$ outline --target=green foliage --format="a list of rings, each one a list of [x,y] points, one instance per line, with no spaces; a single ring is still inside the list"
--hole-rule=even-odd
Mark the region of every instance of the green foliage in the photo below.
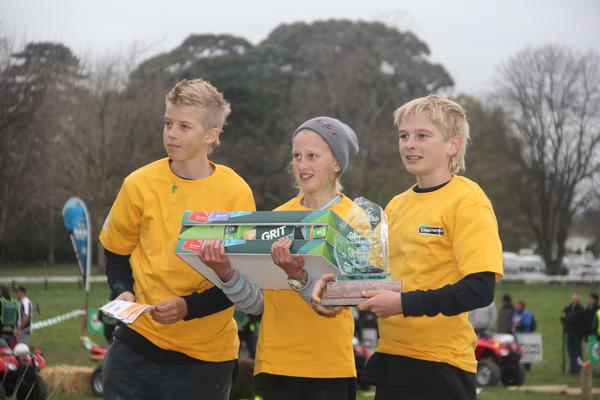
[[[496,106],[492,107],[486,106],[477,99],[467,95],[459,95],[456,100],[462,105],[466,112],[471,130],[471,139],[467,148],[465,176],[469,177],[479,184],[491,200],[498,221],[501,239],[505,250],[517,251],[521,248],[530,247],[535,240],[533,233],[522,211],[514,200],[516,190],[513,182],[519,178],[519,168],[511,156],[515,146],[506,118],[502,109]]]
[[[428,61],[429,51],[428,46],[411,33],[404,33],[379,23],[353,22],[339,19],[308,24],[302,23],[278,26],[259,46],[253,46],[243,39],[225,35],[192,35],[176,49],[143,62],[131,75],[130,93],[141,101],[148,97],[147,86],[160,87],[165,92],[178,80],[200,77],[213,83],[232,104],[232,114],[222,135],[223,146],[215,151],[214,159],[232,166],[245,177],[253,189],[259,209],[270,209],[285,201],[295,193],[287,169],[290,159],[291,133],[297,125],[309,118],[320,115],[330,115],[341,119],[353,127],[358,134],[361,151],[358,157],[352,161],[343,181],[346,193],[353,197],[361,195],[385,205],[392,196],[406,188],[414,179],[406,174],[400,160],[391,124],[393,110],[409,99],[452,86],[452,80],[442,66]],[[139,110],[148,116],[139,120],[151,121],[151,113],[158,113],[156,106]]]

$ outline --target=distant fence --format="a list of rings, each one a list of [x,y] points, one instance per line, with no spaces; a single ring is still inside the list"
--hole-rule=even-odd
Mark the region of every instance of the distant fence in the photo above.
[[[59,323],[79,316],[86,315],[86,311],[79,309],[78,310],[74,310],[70,312],[60,315],[44,320],[37,322],[32,323],[32,329],[35,330],[55,325]]]
[[[66,276],[50,276],[46,277],[42,276],[0,276],[0,283],[11,284],[16,282],[21,283],[70,283],[81,282],[82,280],[81,276],[76,275],[72,275]],[[107,282],[106,276],[93,276],[90,278],[90,282]]]
[[[586,284],[600,285],[600,276],[596,275],[558,275],[528,274],[518,274],[512,275],[513,274],[503,277],[503,281],[522,282],[529,284],[552,283]]]

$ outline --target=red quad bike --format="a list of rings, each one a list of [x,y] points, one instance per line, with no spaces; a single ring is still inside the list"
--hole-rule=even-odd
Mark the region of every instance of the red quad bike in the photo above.
[[[519,345],[515,340],[514,336],[509,334],[485,334],[478,338],[475,354],[478,361],[476,380],[478,386],[494,386],[501,382],[505,385],[515,385],[519,386],[523,384],[525,380],[525,367],[519,362],[523,356],[523,351]]]
[[[22,343],[16,344],[13,350],[4,340],[0,338],[0,400],[10,399],[25,400],[46,400],[48,396],[47,386],[45,382],[38,372],[45,367],[45,360],[37,347],[32,353],[26,344]]]
[[[83,345],[89,352],[91,360],[98,362],[99,365],[97,366],[92,374],[91,381],[91,390],[93,395],[97,397],[103,397],[103,377],[102,373],[103,361],[106,354],[108,350],[108,347],[99,345],[93,342],[88,336],[83,336],[79,339],[81,339]]]

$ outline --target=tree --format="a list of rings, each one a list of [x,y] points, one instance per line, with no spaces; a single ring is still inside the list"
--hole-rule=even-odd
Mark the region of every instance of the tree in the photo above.
[[[600,197],[596,201],[589,205],[583,213],[575,220],[575,229],[580,233],[593,239],[591,243],[586,250],[591,250],[596,257],[600,257]]]
[[[47,244],[47,260],[53,263],[55,230],[59,223],[61,201],[65,196],[60,190],[65,187],[58,182],[62,179],[61,146],[65,131],[69,129],[78,93],[82,91],[79,83],[82,77],[79,73],[79,60],[64,45],[53,43],[28,43],[21,52],[10,52],[10,59],[1,72],[0,84],[7,95],[3,96],[0,119],[1,138],[3,151],[0,157],[0,185],[3,189],[0,195],[0,241],[3,252],[8,249],[21,232],[30,231],[28,242],[38,239]]]
[[[548,274],[558,274],[564,254],[567,236],[576,214],[589,200],[592,193],[592,181],[600,169],[600,58],[597,52],[582,53],[561,47],[550,45],[537,48],[528,48],[518,53],[500,67],[499,92],[511,123],[518,146],[513,153],[521,171],[520,179],[515,181],[515,196],[536,238],[539,250],[545,262]],[[534,197],[526,196],[532,192]]]
[[[318,115],[330,115],[346,121],[357,131],[361,148],[358,159],[353,161],[343,180],[346,194],[366,196],[384,205],[393,194],[408,186],[412,180],[403,170],[392,125],[392,111],[409,99],[445,89],[452,85],[452,80],[443,67],[428,60],[429,52],[427,45],[410,32],[402,32],[379,23],[373,23],[330,20],[309,24],[301,23],[279,26],[257,47],[242,39],[226,35],[191,35],[180,47],[143,62],[131,76],[130,90],[143,90],[152,82],[163,82],[164,92],[180,79],[201,77],[214,83],[232,104],[232,112],[222,137],[224,146],[215,150],[214,158],[232,166],[244,176],[253,188],[259,209],[268,209],[286,200],[293,192],[290,176],[286,171],[290,158],[291,131],[302,121]]]
[[[387,203],[392,195],[407,187],[413,180],[405,171],[398,153],[397,140],[392,123],[392,112],[403,103],[413,98],[440,91],[453,85],[452,79],[443,67],[428,60],[429,52],[427,45],[410,32],[403,32],[380,23],[339,20],[327,20],[310,24],[300,23],[279,26],[256,48],[266,62],[275,66],[291,79],[288,100],[283,112],[291,129],[308,118],[320,115],[327,115],[339,118],[354,128],[359,139],[360,153],[351,163],[347,172],[342,180],[346,188],[345,192],[350,196],[361,195],[381,204]],[[281,139],[289,142],[289,133]]]
[[[513,182],[520,172],[518,166],[511,160],[511,152],[514,147],[515,140],[512,136],[506,115],[502,108],[496,105],[487,106],[477,99],[466,95],[459,95],[456,100],[464,107],[469,122],[471,139],[466,154],[466,168],[465,175],[475,181],[482,187],[492,202],[498,223],[500,235],[504,249],[516,251],[521,248],[530,246],[535,240],[531,231],[527,226],[525,217],[514,200],[514,187]]]
[[[287,90],[289,83],[276,66],[270,65],[256,52],[254,46],[244,39],[226,35],[191,35],[179,46],[168,53],[162,54],[145,61],[131,74],[131,83],[126,91],[134,98],[147,104],[138,114],[146,117],[140,119],[140,124],[161,117],[164,111],[164,96],[176,82],[182,79],[202,78],[214,84],[232,106],[232,112],[221,135],[222,147],[216,147],[211,159],[232,167],[245,178],[253,189],[258,209],[269,209],[281,203],[282,199],[289,197],[289,176],[285,171],[285,166],[289,159],[288,143],[281,140],[281,134],[290,132],[284,126],[287,121],[282,111],[285,107]],[[160,152],[164,154],[160,141],[153,140]],[[156,89],[152,94],[148,93],[148,87]]]

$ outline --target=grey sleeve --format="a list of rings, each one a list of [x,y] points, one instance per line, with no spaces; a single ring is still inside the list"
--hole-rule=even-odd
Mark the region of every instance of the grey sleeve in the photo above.
[[[262,290],[254,284],[250,282],[241,274],[238,271],[234,271],[232,278],[227,282],[221,282],[223,292],[235,306],[239,310],[248,314],[257,315],[262,314],[264,304]]]

